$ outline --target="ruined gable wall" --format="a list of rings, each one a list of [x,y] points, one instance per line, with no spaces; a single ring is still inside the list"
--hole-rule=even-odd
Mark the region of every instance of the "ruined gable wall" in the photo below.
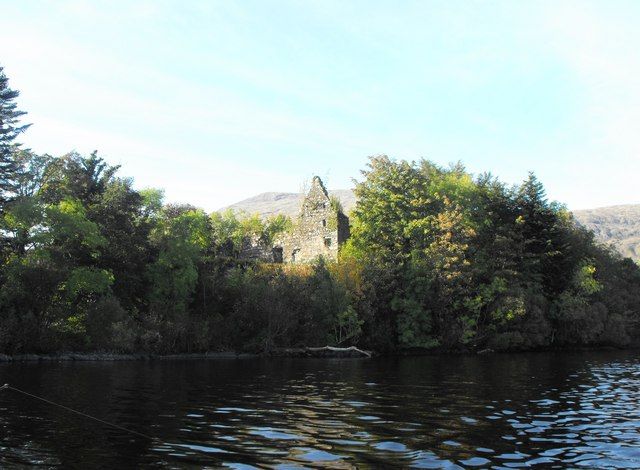
[[[282,262],[287,263],[310,262],[321,256],[333,260],[337,259],[339,247],[349,238],[349,218],[336,208],[332,207],[330,198],[320,178],[314,177],[309,191],[302,202],[299,216],[294,221],[294,226],[290,232],[277,235],[272,246],[260,240],[253,238],[247,238],[243,244],[240,257],[249,260],[260,260],[266,262]]]
[[[284,236],[277,240],[276,245],[282,247],[283,262],[309,262],[321,255],[331,259],[336,259],[340,242],[339,237],[339,229],[340,223],[337,211],[331,207],[329,196],[320,178],[314,177],[309,192],[303,201],[300,214],[291,233]]]

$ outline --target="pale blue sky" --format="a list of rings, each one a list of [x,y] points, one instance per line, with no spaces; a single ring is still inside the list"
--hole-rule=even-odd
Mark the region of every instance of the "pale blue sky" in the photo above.
[[[384,153],[397,158],[428,158],[440,164],[461,160],[472,172],[490,171],[513,184],[533,169],[545,184],[550,197],[574,209],[640,202],[640,1],[610,1],[335,1],[57,1],[0,0],[0,60],[13,88],[21,90],[20,105],[33,125],[22,140],[37,152],[61,154],[74,149],[84,153],[97,149],[109,162],[122,164],[121,174],[134,177],[137,187],[164,187],[169,201],[191,202],[209,211],[264,191],[297,191],[313,173],[324,177],[331,188],[349,188],[370,155]]]

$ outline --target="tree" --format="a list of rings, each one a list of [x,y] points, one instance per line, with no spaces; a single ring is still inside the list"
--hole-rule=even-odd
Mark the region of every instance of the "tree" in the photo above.
[[[8,87],[8,79],[5,74],[2,67],[0,65],[0,210],[2,210],[11,193],[15,190],[19,166],[15,159],[15,153],[19,144],[15,143],[17,136],[29,127],[30,124],[19,125],[20,117],[27,113],[17,109],[17,105],[14,100],[19,96],[19,92]]]
[[[110,271],[97,267],[95,263],[108,240],[101,236],[98,226],[87,218],[86,210],[78,199],[65,199],[56,204],[37,206],[37,210],[24,211],[20,206],[13,204],[5,216],[11,216],[25,235],[24,245],[29,248],[13,254],[4,265],[4,282],[0,287],[0,323],[22,331],[28,331],[27,348],[57,348],[58,340],[67,346],[84,347],[85,338],[85,322],[93,305],[110,293],[113,277]],[[14,335],[6,349],[20,350],[21,346],[16,343],[25,340]]]
[[[175,207],[168,207],[152,233],[151,237],[158,250],[157,259],[148,265],[147,277],[150,282],[148,323],[151,329],[156,329],[155,336],[149,345],[161,351],[163,347],[170,351],[189,349],[190,317],[192,304],[198,283],[199,275],[199,266],[202,262],[204,252],[211,243],[211,230],[208,216],[201,210],[174,211]]]
[[[41,195],[46,202],[55,203],[62,199],[70,197],[78,199],[85,205],[90,206],[98,203],[105,192],[109,184],[114,178],[120,166],[109,166],[94,150],[89,157],[85,157],[75,152],[70,153],[54,160],[48,165],[45,174],[45,182],[41,190]]]

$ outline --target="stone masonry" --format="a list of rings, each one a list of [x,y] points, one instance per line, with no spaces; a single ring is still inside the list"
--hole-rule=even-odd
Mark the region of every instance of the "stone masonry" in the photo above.
[[[290,233],[280,234],[274,241],[273,252],[273,261],[288,263],[309,262],[321,256],[333,260],[337,259],[338,249],[346,240],[349,236],[349,220],[338,205],[333,204],[323,183],[319,177],[315,176],[312,181],[310,190],[304,199],[298,216]]]

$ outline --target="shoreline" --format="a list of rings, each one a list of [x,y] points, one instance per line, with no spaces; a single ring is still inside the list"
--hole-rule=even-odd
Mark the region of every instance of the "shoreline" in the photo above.
[[[24,354],[12,355],[0,354],[0,363],[19,362],[71,362],[75,361],[82,362],[106,362],[129,361],[155,361],[195,359],[234,359],[253,358],[262,357],[257,354],[227,352],[187,353],[160,355],[162,354],[140,353],[121,354],[115,353],[74,353],[47,354]]]
[[[326,354],[312,355],[304,353],[304,349],[284,349],[267,353],[238,353],[229,351],[222,352],[161,354],[145,353],[128,353],[124,354],[99,352],[89,353],[81,353],[71,352],[48,354],[22,354],[12,355],[0,354],[0,363],[25,362],[108,362],[135,361],[160,361],[183,360],[224,359],[291,358],[342,359],[369,359],[370,357],[359,355],[336,355]],[[390,353],[380,353],[370,352],[372,357],[388,358],[393,357],[397,358],[406,357],[462,355],[475,356],[510,354],[545,353],[571,353],[582,352],[640,350],[640,345],[631,345],[626,347],[604,346],[582,346],[563,348],[548,348],[525,350],[483,350],[479,351],[443,350],[414,350],[397,351]]]

